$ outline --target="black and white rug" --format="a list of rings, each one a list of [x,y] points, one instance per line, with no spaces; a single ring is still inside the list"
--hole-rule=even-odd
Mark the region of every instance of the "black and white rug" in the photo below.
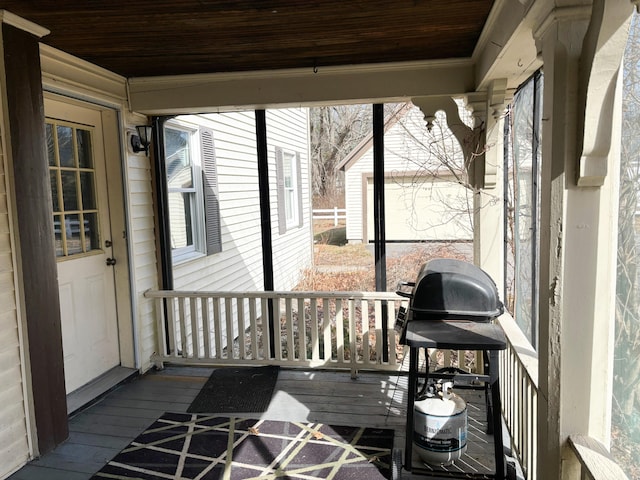
[[[331,478],[335,480],[368,480],[389,479],[391,475],[391,451],[393,447],[393,430],[340,426],[331,426],[315,423],[302,423],[247,419],[213,415],[166,413],[93,476],[92,480],[123,479],[159,480],[163,479],[186,480],[206,480],[291,479],[310,480]]]

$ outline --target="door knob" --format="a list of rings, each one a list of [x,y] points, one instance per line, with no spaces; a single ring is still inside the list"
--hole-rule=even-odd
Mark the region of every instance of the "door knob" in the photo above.
[[[106,265],[108,266],[112,266],[116,264],[116,259],[114,258],[107,258],[106,261]]]

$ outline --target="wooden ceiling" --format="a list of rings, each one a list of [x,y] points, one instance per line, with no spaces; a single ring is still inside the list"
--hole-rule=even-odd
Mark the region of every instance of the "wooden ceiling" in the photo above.
[[[52,31],[42,42],[127,77],[282,69],[427,60],[470,57],[492,6],[491,0],[184,0],[0,0],[0,7]]]

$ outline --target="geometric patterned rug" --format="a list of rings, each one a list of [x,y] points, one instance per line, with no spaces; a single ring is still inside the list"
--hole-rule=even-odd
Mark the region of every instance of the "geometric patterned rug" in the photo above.
[[[366,480],[390,479],[394,430],[340,426],[331,426],[315,423],[281,422],[199,414],[165,413],[95,475],[91,480],[118,479],[163,480],[167,479],[182,480],[259,480],[282,479],[318,480],[322,479],[345,480],[367,479]]]

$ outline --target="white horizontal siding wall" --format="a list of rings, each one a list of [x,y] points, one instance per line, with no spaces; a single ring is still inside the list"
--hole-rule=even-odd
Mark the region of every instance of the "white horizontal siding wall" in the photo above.
[[[214,255],[204,256],[174,265],[174,289],[179,290],[214,290],[237,291],[260,290],[264,288],[262,269],[262,253],[255,116],[253,111],[220,114],[181,116],[183,121],[213,129],[218,178],[222,241],[222,251]],[[293,288],[299,279],[299,272],[310,265],[312,248],[308,183],[308,130],[306,109],[267,110],[268,155],[275,288],[286,290]],[[278,234],[278,223],[275,156],[275,146],[300,153],[302,169],[304,225],[283,235]]]
[[[181,116],[182,121],[212,129],[214,133],[214,143],[218,180],[221,230],[222,238],[222,251],[212,255],[199,257],[174,265],[174,289],[182,290],[258,290],[263,288],[262,277],[262,261],[256,142],[255,116],[253,111],[220,114]]]
[[[4,155],[0,155],[0,333],[0,412],[0,478],[4,478],[10,473],[26,463],[30,456],[26,422],[23,382],[23,373],[21,351],[23,347],[19,330],[19,322],[16,305],[16,296],[14,274],[14,259],[12,249],[12,230],[8,205],[6,164]]]
[[[313,245],[312,240],[309,165],[308,110],[303,108],[292,109],[268,110],[266,114],[268,148],[270,168],[271,209],[273,248],[274,276],[275,290],[290,290],[299,282],[302,270],[312,265]],[[300,189],[302,194],[301,211],[303,221],[300,226],[290,228],[283,234],[278,233],[278,213],[277,200],[275,158],[275,147],[300,155],[301,181]]]
[[[156,334],[156,322],[154,314],[154,302],[150,299],[146,299],[143,295],[146,290],[158,287],[158,283],[155,228],[154,220],[155,214],[153,203],[151,165],[150,158],[142,154],[135,155],[129,154],[125,161],[126,188],[128,195],[129,220],[131,228],[130,234],[132,250],[130,258],[133,265],[132,270],[136,311],[134,317],[135,328],[138,334],[137,341],[139,353],[140,368],[145,371],[151,367],[150,357],[155,352],[157,343]]]
[[[427,131],[423,113],[418,107],[413,108],[384,134],[384,166],[387,182],[420,184],[428,186],[429,182],[419,178],[434,174],[445,179],[450,173],[440,170],[443,162],[458,166],[462,165],[462,155],[460,147],[448,129],[442,131],[436,123],[431,133]],[[368,240],[372,242],[373,238],[367,238],[365,225],[367,213],[371,219],[372,214],[366,204],[368,184],[373,175],[373,145],[356,161],[346,169],[345,175],[346,189],[345,201],[347,212],[347,240],[353,244]],[[452,187],[452,192],[456,192],[455,204],[465,203],[467,195],[463,188]],[[407,208],[415,208],[417,213],[427,205],[412,204],[408,201]],[[389,226],[387,230],[388,240],[400,240],[389,233]],[[425,233],[423,240],[432,239]],[[427,197],[423,193],[417,196],[423,199]],[[411,198],[411,192],[406,192],[406,197]],[[390,200],[389,204],[398,203]]]

